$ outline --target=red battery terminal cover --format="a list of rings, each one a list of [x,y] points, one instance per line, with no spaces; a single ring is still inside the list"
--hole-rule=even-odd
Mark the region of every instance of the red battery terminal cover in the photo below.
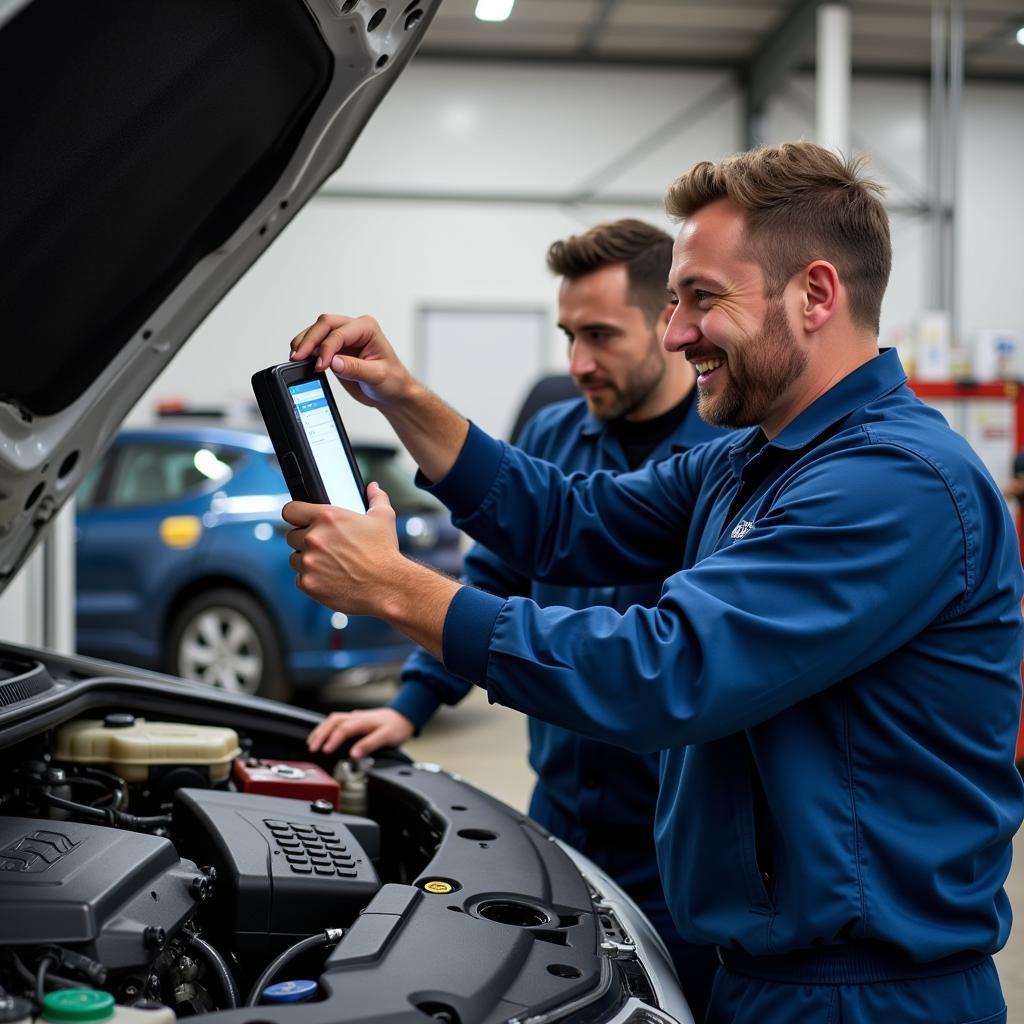
[[[233,764],[232,775],[237,786],[243,792],[289,798],[310,802],[323,799],[329,802],[336,810],[340,810],[340,784],[320,767],[312,763],[295,761],[284,761],[238,757]]]

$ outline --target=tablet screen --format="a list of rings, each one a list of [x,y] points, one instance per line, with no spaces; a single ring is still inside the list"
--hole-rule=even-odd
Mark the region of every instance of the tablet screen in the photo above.
[[[366,512],[359,485],[352,471],[321,382],[315,380],[290,386],[289,390],[319,473],[331,504],[359,512]]]

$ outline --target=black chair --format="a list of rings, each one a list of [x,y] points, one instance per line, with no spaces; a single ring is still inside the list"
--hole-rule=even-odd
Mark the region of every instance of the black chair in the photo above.
[[[569,374],[555,374],[542,377],[533,385],[523,401],[511,431],[509,439],[511,444],[516,444],[525,426],[538,411],[548,405],[571,398],[577,398],[581,395]]]

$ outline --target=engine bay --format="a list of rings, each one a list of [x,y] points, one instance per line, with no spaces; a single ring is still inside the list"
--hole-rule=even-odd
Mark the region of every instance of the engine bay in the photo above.
[[[361,765],[303,760],[304,746],[257,716],[255,729],[227,727],[208,714],[150,718],[145,703],[122,700],[64,720],[4,749],[0,821],[0,977],[8,1020],[106,1020],[70,1016],[59,1003],[111,997],[110,1017],[138,1016],[163,1024],[179,1017],[216,1014],[219,1020],[414,1021],[546,1020],[579,1003],[600,1019],[628,998],[654,1001],[650,981],[615,910],[537,824],[436,766],[414,764],[396,750]]]

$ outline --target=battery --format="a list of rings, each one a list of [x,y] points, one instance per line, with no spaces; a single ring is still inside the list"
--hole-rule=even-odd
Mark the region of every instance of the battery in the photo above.
[[[335,810],[340,810],[340,787],[338,782],[317,765],[308,762],[271,760],[248,757],[238,757],[233,764],[232,775],[237,786],[243,792],[290,798],[311,802],[318,800],[327,800]]]

